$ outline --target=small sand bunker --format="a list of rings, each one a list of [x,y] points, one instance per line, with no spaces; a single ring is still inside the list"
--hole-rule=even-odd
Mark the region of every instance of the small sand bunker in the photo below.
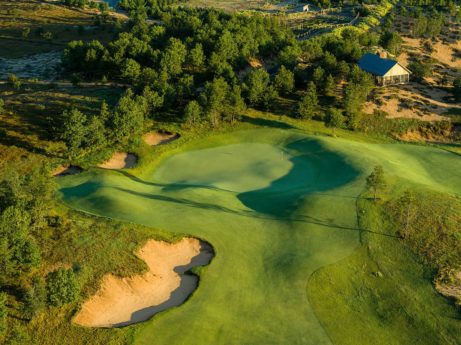
[[[106,169],[121,169],[132,168],[135,166],[137,162],[137,158],[134,154],[130,153],[122,152],[117,152],[113,154],[113,155],[109,160],[99,165],[98,166],[98,167]]]
[[[172,307],[180,305],[185,301],[196,288],[198,284],[198,276],[184,273],[193,267],[207,265],[213,257],[213,251],[210,246],[194,238],[184,238],[180,241],[172,244],[161,241],[150,240],[138,251],[137,256],[146,262],[149,271],[144,274],[126,278],[120,278],[110,274],[104,277],[99,291],[84,303],[80,311],[75,317],[73,322],[81,326],[98,327],[119,327],[147,320],[155,314]]]
[[[64,176],[76,174],[83,172],[83,170],[81,167],[73,165],[62,165],[58,167],[52,172],[53,177],[54,176]]]
[[[174,133],[166,131],[155,131],[157,132],[152,132],[146,133],[143,137],[145,143],[151,146],[166,144],[179,138],[181,136],[177,133]]]

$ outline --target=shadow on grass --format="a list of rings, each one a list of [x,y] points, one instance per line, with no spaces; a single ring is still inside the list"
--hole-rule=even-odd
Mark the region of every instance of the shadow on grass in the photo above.
[[[266,127],[276,128],[281,129],[295,129],[296,127],[290,125],[284,122],[280,121],[266,119],[249,117],[250,116],[245,116],[245,115],[241,117],[241,121],[255,125]]]
[[[284,176],[275,180],[267,187],[242,193],[237,193],[210,186],[183,184],[162,184],[143,180],[124,171],[118,172],[135,182],[154,187],[162,188],[156,193],[135,191],[131,189],[120,187],[112,187],[113,189],[148,200],[185,206],[207,211],[220,212],[248,218],[278,221],[282,222],[311,224],[328,228],[334,230],[342,230],[373,233],[389,237],[397,237],[390,234],[376,232],[361,228],[356,225],[350,226],[335,223],[334,217],[328,218],[322,218],[300,213],[299,205],[303,203],[305,198],[310,196],[321,195],[334,198],[338,197],[355,203],[357,196],[334,194],[334,190],[355,180],[361,172],[351,165],[340,155],[328,149],[317,140],[306,138],[289,143],[284,148],[292,154],[290,160],[293,165],[290,171]],[[241,209],[234,209],[215,203],[205,202],[178,197],[179,196],[166,193],[179,191],[186,188],[193,189],[205,189],[230,192],[236,194],[236,198],[246,207]],[[61,190],[66,197],[83,197],[89,196],[102,186],[89,182]]]

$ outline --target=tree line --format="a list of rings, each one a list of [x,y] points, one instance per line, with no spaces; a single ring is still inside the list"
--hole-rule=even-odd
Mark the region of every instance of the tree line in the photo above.
[[[130,97],[137,99],[136,113],[144,111],[144,118],[155,120],[167,114],[172,114],[188,125],[207,125],[218,126],[222,123],[236,121],[247,106],[268,110],[272,109],[279,96],[292,98],[299,101],[297,116],[304,118],[319,118],[354,129],[358,127],[361,107],[370,93],[373,83],[370,76],[355,66],[358,59],[369,49],[380,42],[380,35],[372,32],[361,33],[353,29],[344,29],[340,36],[326,35],[308,41],[298,42],[290,30],[274,18],[257,15],[228,14],[209,9],[179,9],[161,11],[159,24],[149,24],[134,17],[128,28],[109,43],[76,41],[69,43],[63,54],[63,66],[67,74],[78,79],[91,80],[103,79],[127,84],[131,87]],[[82,116],[73,111],[74,119],[80,116],[79,127],[104,127],[110,129],[113,137],[122,128],[121,123],[115,125],[113,119]],[[93,145],[86,137],[68,130],[64,136],[72,147]],[[336,116],[323,117],[319,107],[322,102],[335,106],[331,114],[342,114],[344,118]],[[347,82],[344,97],[336,97],[335,84]],[[132,115],[139,120],[132,122],[126,115],[127,127],[132,129],[142,123],[142,116]],[[261,66],[256,68],[250,67],[249,61],[257,61]],[[83,139],[70,143],[72,135]],[[114,114],[127,114],[123,111],[119,112],[116,108]],[[299,92],[306,94],[299,99]],[[69,124],[68,129],[77,127]]]
[[[52,221],[52,210],[55,187],[53,182],[48,178],[49,172],[45,166],[39,167],[35,165],[31,167],[22,162],[9,162],[8,166],[0,167],[1,176],[0,183],[0,269],[2,273],[0,277],[0,341],[7,340],[11,343],[30,343],[30,339],[26,341],[23,333],[8,329],[8,314],[20,315],[24,320],[30,320],[40,311],[47,306],[58,306],[75,301],[79,293],[73,270],[61,268],[51,272],[45,277],[37,271],[42,263],[42,241],[49,235],[48,230]]]

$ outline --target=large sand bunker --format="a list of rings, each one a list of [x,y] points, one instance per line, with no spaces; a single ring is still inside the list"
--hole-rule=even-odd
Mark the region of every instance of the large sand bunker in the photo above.
[[[137,158],[134,154],[130,153],[122,152],[117,152],[113,154],[113,155],[109,160],[99,165],[98,166],[98,167],[106,169],[121,169],[132,168],[135,166],[137,162]]]
[[[172,307],[182,304],[198,286],[198,276],[184,273],[193,267],[207,265],[213,256],[213,251],[210,246],[194,238],[184,238],[180,241],[173,244],[161,241],[150,240],[138,251],[137,256],[146,262],[149,270],[144,274],[126,278],[120,278],[110,274],[104,277],[99,291],[84,303],[80,311],[74,318],[74,323],[84,326],[97,327],[119,327],[147,320],[155,314]]]
[[[161,145],[166,144],[179,138],[180,136],[178,133],[174,133],[166,131],[155,131],[157,132],[152,132],[146,133],[143,137],[145,143],[151,146]]]

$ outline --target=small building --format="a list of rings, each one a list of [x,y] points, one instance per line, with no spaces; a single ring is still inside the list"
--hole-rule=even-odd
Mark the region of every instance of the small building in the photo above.
[[[390,59],[384,57],[383,54],[377,54],[367,53],[359,60],[358,64],[361,69],[373,75],[378,85],[384,86],[388,85],[405,84],[409,82],[410,72],[407,68],[402,65],[397,61]]]
[[[309,12],[309,4],[307,4],[303,6],[302,9],[303,12]]]

